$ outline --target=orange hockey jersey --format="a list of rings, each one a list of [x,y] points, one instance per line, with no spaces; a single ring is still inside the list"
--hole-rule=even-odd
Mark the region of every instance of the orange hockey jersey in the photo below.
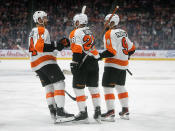
[[[107,58],[105,60],[105,67],[111,67],[120,69],[124,69],[123,70],[128,68],[128,52],[134,51],[135,50],[135,46],[134,46],[133,42],[130,41],[127,34],[124,30],[120,29],[111,29],[106,32],[103,39],[104,43],[104,46],[106,50],[107,50],[115,56]]]
[[[33,28],[29,36],[29,52],[31,52],[31,58],[30,56],[31,63],[31,67],[33,71],[35,71],[48,64],[57,64],[56,59],[56,54],[53,52],[44,52],[44,44],[51,44],[50,37],[50,35],[48,31],[45,27],[36,27],[34,28]]]

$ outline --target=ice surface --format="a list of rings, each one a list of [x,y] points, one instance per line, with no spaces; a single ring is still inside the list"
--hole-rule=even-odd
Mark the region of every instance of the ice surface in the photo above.
[[[89,97],[87,101],[89,116],[90,124],[68,124],[56,125],[52,124],[49,113],[45,98],[45,90],[41,86],[39,79],[35,75],[35,73],[31,71],[29,61],[27,60],[2,60],[0,64],[0,131],[71,131],[108,131],[174,131],[175,129],[175,65],[175,61],[130,61],[130,69],[134,75],[130,77],[128,73],[127,77],[126,86],[129,93],[130,109],[130,120],[121,120],[118,115],[118,112],[121,110],[120,105],[118,100],[116,98],[116,122],[112,123],[108,122],[104,122],[101,124],[97,124],[93,119],[93,108],[88,90],[86,88],[86,93]],[[76,103],[66,96],[66,111],[77,114],[78,110]],[[103,72],[103,62],[99,62],[100,64],[100,85],[102,100],[102,112],[106,112],[106,108],[103,95],[103,89],[101,85],[101,79]],[[74,96],[71,85],[72,81],[72,76],[66,74],[66,90]],[[70,60],[60,60],[58,62],[62,69],[69,69]]]

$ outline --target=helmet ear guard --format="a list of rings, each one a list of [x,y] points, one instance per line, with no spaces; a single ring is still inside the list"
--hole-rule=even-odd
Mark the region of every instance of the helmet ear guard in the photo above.
[[[43,24],[44,23],[39,23],[38,19],[41,18],[43,21],[43,17],[48,15],[46,14],[48,13],[46,13],[43,11],[36,11],[33,15],[33,19],[35,23]]]
[[[108,24],[109,26],[111,22],[114,22],[114,25],[113,26],[119,25],[118,24],[120,20],[119,16],[116,14],[115,13],[109,22]],[[105,18],[105,21],[109,20],[109,19],[112,14],[108,14]]]
[[[73,18],[73,23],[76,27],[76,22],[79,21],[79,25],[77,26],[85,24],[85,26],[88,22],[88,19],[86,14],[80,13],[81,14],[76,14]]]

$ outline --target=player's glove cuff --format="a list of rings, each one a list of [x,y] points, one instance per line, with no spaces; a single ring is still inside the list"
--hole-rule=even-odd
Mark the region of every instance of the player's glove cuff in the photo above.
[[[79,70],[79,63],[75,62],[74,62],[70,63],[70,65],[71,71],[73,75],[77,74]]]
[[[69,47],[70,46],[70,42],[68,38],[62,37],[64,38],[60,39],[58,43],[64,46],[65,47]]]
[[[97,58],[98,62],[100,59],[101,61],[103,57],[102,57],[101,53],[99,53],[99,57]]]

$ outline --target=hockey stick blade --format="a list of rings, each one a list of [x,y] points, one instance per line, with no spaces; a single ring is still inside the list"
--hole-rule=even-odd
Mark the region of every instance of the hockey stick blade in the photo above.
[[[62,70],[63,74],[68,75],[72,75],[71,71],[69,70],[64,69]]]

